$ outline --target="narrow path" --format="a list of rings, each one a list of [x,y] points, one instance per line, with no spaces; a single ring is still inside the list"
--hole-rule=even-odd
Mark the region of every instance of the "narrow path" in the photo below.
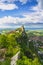
[[[17,52],[17,54],[12,57],[11,60],[11,65],[16,65],[16,60],[17,62],[20,52],[21,51]]]

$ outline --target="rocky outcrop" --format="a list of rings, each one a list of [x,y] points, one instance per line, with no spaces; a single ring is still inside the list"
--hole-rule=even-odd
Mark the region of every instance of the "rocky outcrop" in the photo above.
[[[12,57],[11,60],[11,65],[16,65],[16,61],[17,61],[19,57],[20,52],[21,51],[17,52],[17,54]]]

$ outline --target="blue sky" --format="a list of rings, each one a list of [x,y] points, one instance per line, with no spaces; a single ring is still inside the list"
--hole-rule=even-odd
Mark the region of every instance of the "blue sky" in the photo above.
[[[20,16],[21,15],[22,17],[22,13],[25,13],[32,12],[32,9],[30,12],[31,7],[32,7],[37,5],[37,1],[35,0],[30,0],[32,1],[27,0],[26,3],[23,3],[26,1],[24,0],[24,2],[21,2],[18,0],[19,1],[14,0],[16,1],[11,0],[14,2],[10,2],[6,0],[4,0],[4,4],[7,4],[5,5],[9,4],[10,6],[10,4],[14,5],[14,4],[18,7],[16,8],[17,7],[13,8],[9,8],[9,6],[7,10],[7,8],[0,8],[0,17],[9,16]],[[3,3],[3,0],[2,1]],[[21,0],[21,1],[22,1],[23,0]],[[2,12],[2,10],[3,10],[3,11]]]
[[[43,0],[0,0],[0,28],[3,27],[1,28],[6,27],[6,24],[21,24],[34,23],[43,23],[43,13],[42,15],[43,11],[43,3],[42,2]],[[10,25],[9,27],[11,27]],[[8,25],[7,26],[8,28]]]

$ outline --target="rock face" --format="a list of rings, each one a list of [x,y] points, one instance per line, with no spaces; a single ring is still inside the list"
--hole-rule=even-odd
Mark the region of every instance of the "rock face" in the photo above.
[[[6,58],[5,57],[6,50],[7,49],[4,48],[0,49],[0,60],[4,61],[2,60]]]
[[[25,33],[25,29],[23,25],[21,28],[23,33],[24,30]]]
[[[16,55],[11,58],[11,65],[16,65],[16,60],[17,62],[20,52],[20,50]]]

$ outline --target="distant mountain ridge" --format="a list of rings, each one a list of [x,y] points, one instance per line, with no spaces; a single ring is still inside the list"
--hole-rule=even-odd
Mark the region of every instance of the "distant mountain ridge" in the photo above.
[[[43,23],[39,22],[40,23],[36,22],[38,23],[33,23],[29,22],[31,23],[25,22],[27,23],[5,23],[2,25],[9,26],[20,25],[24,25],[35,24],[43,24]]]
[[[0,27],[0,31],[3,30],[7,30],[5,29],[10,30],[15,30],[17,28],[21,27],[23,25],[24,26],[26,30],[37,30],[37,29],[41,30],[42,29],[43,31],[43,23],[30,23],[20,24],[22,23],[18,24],[10,23],[6,23],[5,22],[4,27],[2,27],[4,26]]]

